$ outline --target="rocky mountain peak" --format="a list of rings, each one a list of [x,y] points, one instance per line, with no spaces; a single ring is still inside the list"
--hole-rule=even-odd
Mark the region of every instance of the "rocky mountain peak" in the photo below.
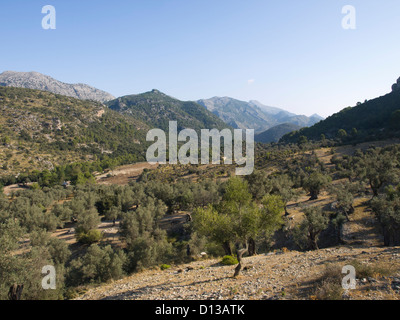
[[[52,77],[33,71],[27,72],[4,71],[0,76],[0,86],[15,87],[48,91],[53,93],[72,97],[83,100],[92,100],[102,102],[113,100],[115,97],[108,93],[85,84],[67,84],[52,78]]]

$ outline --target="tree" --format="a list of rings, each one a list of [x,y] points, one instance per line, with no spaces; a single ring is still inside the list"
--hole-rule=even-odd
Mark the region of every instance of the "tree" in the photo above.
[[[272,188],[271,182],[268,178],[268,174],[264,171],[258,170],[254,170],[254,171],[251,175],[245,176],[246,181],[248,182],[249,190],[255,200],[259,201],[267,194],[271,192]]]
[[[374,199],[371,204],[374,211],[382,228],[384,238],[384,242],[385,246],[400,246],[400,186],[396,190],[392,187],[386,188],[386,194],[381,196]]]
[[[339,129],[337,134],[337,138],[341,141],[343,142],[347,137],[348,136],[347,132],[343,129]]]
[[[76,234],[78,241],[85,243],[91,243],[99,241],[101,236],[100,232],[96,229],[101,222],[100,217],[95,207],[88,209],[83,212],[79,213],[77,219],[78,219],[76,227]]]
[[[298,227],[294,231],[294,238],[298,245],[302,248],[308,248],[314,250],[318,250],[318,240],[320,233],[328,227],[329,218],[323,214],[322,209],[317,207],[310,207],[303,210],[305,215],[304,219]]]
[[[356,168],[359,178],[367,180],[373,192],[373,197],[377,197],[383,186],[390,183],[397,183],[399,180],[399,172],[398,168],[399,164],[395,151],[386,151],[379,148],[368,150],[365,154],[352,160]]]
[[[220,214],[211,204],[206,208],[199,208],[194,211],[194,226],[197,231],[200,235],[207,236],[207,239],[211,242],[215,242],[221,244],[224,250],[226,255],[232,255],[232,251],[230,242],[232,239],[232,227],[231,223],[230,218],[227,214]]]
[[[124,274],[123,267],[126,261],[126,256],[122,250],[115,250],[110,245],[103,247],[93,243],[88,249],[85,255],[82,257],[72,261],[68,277],[69,284],[76,286],[91,282],[103,282],[108,280],[121,278]]]
[[[355,210],[353,206],[354,199],[354,195],[353,194],[358,186],[354,185],[353,185],[348,182],[345,182],[347,183],[337,185],[337,186],[332,187],[331,193],[335,195],[336,199],[336,210],[344,215],[349,222],[350,220],[349,215],[353,213],[354,213]]]
[[[298,145],[301,147],[307,144],[308,142],[308,138],[305,136],[303,135],[299,137],[298,141]]]
[[[289,215],[288,211],[287,210],[287,206],[288,202],[296,199],[298,195],[296,191],[293,189],[294,185],[294,183],[288,175],[280,175],[278,176],[272,180],[273,192],[277,193],[281,198],[283,202],[284,205],[285,215]]]
[[[168,243],[166,231],[159,228],[159,220],[165,215],[167,208],[162,201],[153,199],[149,197],[147,201],[135,211],[129,211],[122,214],[122,219],[120,223],[120,229],[121,235],[127,246],[129,271],[134,271],[154,265],[169,259],[172,254],[172,245]]]
[[[310,193],[310,200],[317,200],[320,193],[322,189],[323,189],[331,182],[331,178],[328,176],[316,171],[312,173],[309,177],[304,180],[303,186],[304,190]]]
[[[194,219],[195,227],[200,235],[210,236],[212,240],[217,241],[222,244],[234,242],[238,260],[238,265],[235,270],[234,277],[238,276],[242,268],[242,259],[243,255],[249,252],[255,255],[255,240],[263,233],[270,233],[281,225],[280,215],[284,209],[284,205],[282,199],[278,196],[267,196],[263,198],[261,208],[252,202],[252,197],[249,191],[247,182],[237,177],[232,177],[228,182],[222,203],[216,207],[210,206],[206,209],[198,209],[194,214]]]

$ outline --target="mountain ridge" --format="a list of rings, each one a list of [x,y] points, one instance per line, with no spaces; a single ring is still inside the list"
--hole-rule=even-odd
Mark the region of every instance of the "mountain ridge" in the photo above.
[[[201,99],[196,101],[198,103],[221,118],[225,122],[236,128],[243,129],[254,129],[256,133],[261,133],[277,125],[285,123],[291,123],[303,127],[308,127],[318,122],[323,118],[318,115],[314,115],[310,117],[294,114],[279,108],[266,106],[255,100],[247,102],[228,97],[214,97],[209,99]]]
[[[104,91],[82,83],[72,84],[65,83],[48,76],[35,71],[27,72],[5,71],[0,74],[0,86],[7,87],[14,87],[46,91],[83,100],[92,100],[101,102],[105,102],[116,98],[114,96]]]
[[[278,125],[267,130],[255,136],[255,141],[257,142],[266,143],[277,142],[286,134],[301,129],[301,127],[297,125],[289,123],[284,123],[279,125]]]
[[[169,121],[178,121],[178,129],[190,128],[195,130],[216,128],[221,130],[230,126],[228,125],[215,115],[194,101],[182,101],[172,97],[154,88],[152,91],[120,97],[105,103],[109,108],[125,115],[133,116],[148,124],[151,127],[159,128],[167,131],[169,127]]]
[[[289,133],[282,137],[280,142],[285,143],[290,142],[294,143],[298,141],[301,136],[303,136],[310,140],[320,140],[322,136],[331,139],[339,139],[347,142],[352,141],[359,142],[396,137],[400,130],[400,90],[392,90],[392,92],[382,96],[360,103],[353,107],[347,107],[314,125],[308,128],[303,128],[296,132]]]

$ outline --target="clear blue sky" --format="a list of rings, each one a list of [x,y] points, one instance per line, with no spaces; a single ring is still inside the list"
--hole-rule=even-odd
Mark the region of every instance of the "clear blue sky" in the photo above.
[[[357,102],[376,97],[389,92],[391,86],[400,75],[400,0],[327,0],[245,0],[82,0],[1,0],[0,5],[0,70],[37,71],[69,83],[86,83],[119,96],[144,92],[156,88],[181,100],[194,100],[216,96],[228,96],[243,100],[255,100],[300,114],[310,115],[316,113],[327,116]],[[341,25],[343,5],[351,4],[357,9],[357,30],[344,30]],[[42,30],[42,6],[48,4],[55,6],[57,13],[57,30]]]

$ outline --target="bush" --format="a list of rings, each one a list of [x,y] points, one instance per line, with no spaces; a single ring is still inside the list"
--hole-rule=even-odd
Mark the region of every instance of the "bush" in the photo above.
[[[234,265],[238,264],[238,261],[236,257],[227,255],[228,256],[224,256],[221,261],[221,264],[226,265]]]
[[[123,267],[126,262],[126,256],[122,250],[113,249],[110,245],[103,247],[94,244],[89,247],[85,255],[82,257],[72,261],[68,274],[68,280],[69,284],[77,286],[89,283],[96,283],[105,282],[114,279],[114,280],[119,279],[125,275]]]
[[[369,264],[364,264],[357,260],[353,260],[348,264],[353,266],[354,267],[356,271],[356,275],[358,279],[367,278],[371,277],[374,278],[380,276],[389,276],[395,273],[394,268],[386,266],[381,263]]]
[[[161,270],[166,270],[171,268],[171,266],[166,264],[162,264],[160,267]]]
[[[94,230],[89,230],[87,233],[83,232],[77,234],[77,238],[78,242],[80,242],[84,244],[92,244],[101,240],[102,236],[101,232],[98,230],[92,229]]]

